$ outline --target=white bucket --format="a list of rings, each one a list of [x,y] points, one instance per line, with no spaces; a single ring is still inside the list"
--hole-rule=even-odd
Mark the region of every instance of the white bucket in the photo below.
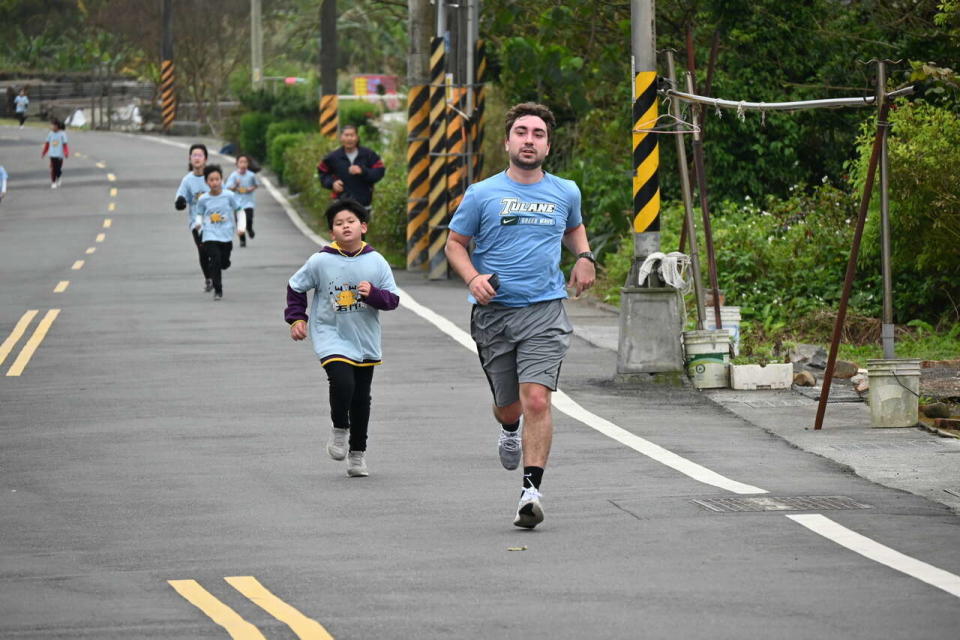
[[[730,333],[733,352],[734,357],[739,355],[740,329],[741,314],[739,306],[720,306],[722,328]],[[712,306],[705,309],[704,329],[712,330],[716,329],[715,312]]]
[[[916,426],[919,420],[918,406],[919,402],[920,359],[896,359],[886,360],[867,360],[867,370],[869,381],[868,401],[870,408],[872,427],[909,427]]]
[[[684,347],[684,362],[686,370],[696,388],[723,388],[729,386],[729,363],[730,335],[727,330],[683,331]]]

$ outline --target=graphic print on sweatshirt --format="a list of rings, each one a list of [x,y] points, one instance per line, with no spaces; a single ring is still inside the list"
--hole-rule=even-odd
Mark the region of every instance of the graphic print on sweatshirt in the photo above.
[[[367,305],[362,302],[360,296],[357,285],[349,283],[336,283],[331,280],[328,284],[328,293],[332,307],[337,313],[347,313],[360,311],[366,308]]]

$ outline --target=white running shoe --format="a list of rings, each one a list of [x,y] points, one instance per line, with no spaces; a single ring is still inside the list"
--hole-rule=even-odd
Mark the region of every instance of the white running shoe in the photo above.
[[[56,189],[58,185],[57,186],[57,182],[52,182],[50,188],[52,189]]]
[[[333,460],[342,460],[346,457],[347,451],[347,443],[348,429],[331,428],[331,435],[326,447],[328,453]]]
[[[511,432],[501,428],[498,440],[498,448],[499,456],[502,466],[508,470],[513,470],[517,469],[522,458],[522,440],[521,436],[522,424],[516,431]]]
[[[58,178],[56,182],[57,188],[60,188],[62,185],[62,178]]]
[[[365,451],[350,451],[348,455],[348,460],[347,475],[351,477],[367,477],[369,474],[365,461]]]
[[[518,527],[532,529],[544,520],[544,515],[540,501],[542,496],[538,490],[534,488],[524,488],[519,502],[516,516],[513,524]]]

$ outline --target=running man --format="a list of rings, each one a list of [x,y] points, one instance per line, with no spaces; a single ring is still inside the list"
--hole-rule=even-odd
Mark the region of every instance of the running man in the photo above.
[[[501,426],[498,446],[501,463],[508,470],[516,469],[523,460],[523,489],[513,525],[531,529],[543,520],[540,488],[552,441],[551,393],[556,390],[562,361],[570,344],[571,327],[562,302],[567,296],[560,266],[561,244],[578,255],[568,283],[577,296],[594,284],[595,264],[581,216],[581,195],[576,183],[549,174],[540,167],[549,153],[555,118],[546,106],[524,102],[509,109],[505,121],[505,144],[510,166],[504,171],[469,187],[451,221],[445,251],[450,264],[467,284],[472,308],[471,332],[493,395],[493,414]],[[468,248],[472,239],[477,245],[471,257]]]

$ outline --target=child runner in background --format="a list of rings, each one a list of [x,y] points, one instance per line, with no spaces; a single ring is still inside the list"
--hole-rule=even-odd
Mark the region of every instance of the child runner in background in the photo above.
[[[222,299],[222,271],[231,267],[230,258],[233,246],[232,240],[235,232],[244,228],[244,213],[236,195],[232,192],[223,189],[222,169],[217,165],[209,165],[204,170],[204,175],[209,191],[201,197],[197,204],[193,228],[201,234],[203,252],[207,260],[207,271],[212,281],[215,302]]]
[[[239,155],[236,161],[237,169],[231,173],[225,184],[225,188],[232,191],[237,195],[246,215],[246,233],[239,232],[240,247],[246,247],[246,236],[253,239],[255,235],[253,225],[255,202],[254,191],[259,187],[260,183],[254,170],[251,169],[250,158],[246,155]]]
[[[63,125],[56,117],[51,120],[51,130],[48,134],[41,155],[41,160],[49,151],[50,159],[51,190],[61,187],[62,173],[62,168],[64,160],[69,157],[68,140],[66,134],[63,130]]]
[[[19,128],[23,129],[27,114],[28,106],[30,101],[26,94],[26,88],[21,88],[19,95],[14,98],[15,110],[19,123]]]
[[[194,220],[196,213],[196,206],[201,196],[209,190],[204,177],[204,170],[208,156],[207,147],[201,143],[196,143],[190,146],[188,172],[182,180],[176,193],[175,210],[187,210],[187,222],[197,248],[199,261],[205,282],[203,291],[210,292],[213,288],[213,282],[208,272],[206,256],[203,251],[201,236],[198,230],[194,228]]]
[[[302,340],[309,334],[316,354],[328,377],[332,427],[326,450],[335,461],[348,457],[347,476],[364,477],[369,475],[365,460],[371,400],[370,391],[374,366],[381,364],[381,330],[379,312],[395,309],[400,301],[393,275],[387,261],[361,238],[367,230],[368,213],[363,205],[348,199],[339,199],[325,213],[334,242],[309,258],[302,268],[291,277],[288,283],[285,316],[292,340]],[[307,315],[307,293],[314,290],[311,315]],[[349,456],[346,448],[349,435]]]

